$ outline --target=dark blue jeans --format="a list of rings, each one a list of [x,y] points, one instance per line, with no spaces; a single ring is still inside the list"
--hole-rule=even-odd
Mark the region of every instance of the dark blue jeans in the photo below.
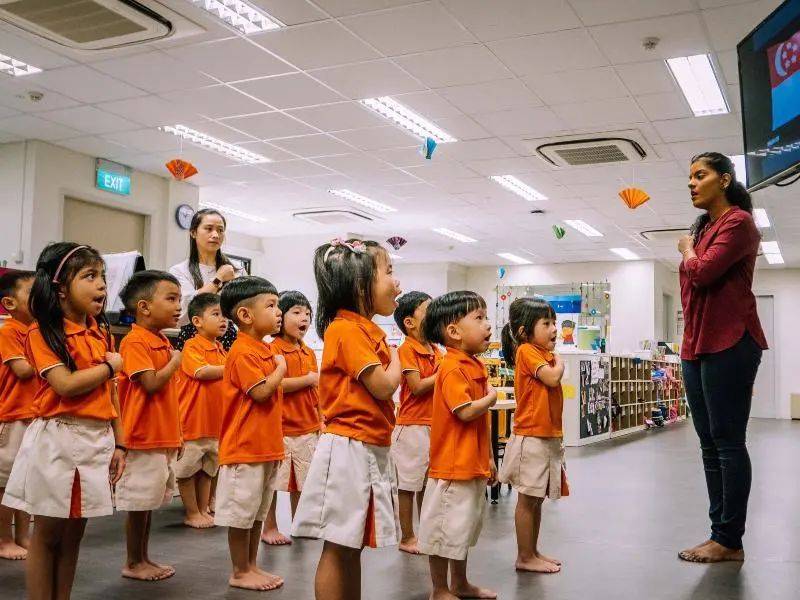
[[[751,464],[746,445],[746,429],[750,413],[753,387],[757,371],[761,360],[762,350],[749,334],[745,333],[744,337],[731,348],[717,353],[703,355],[697,360],[684,360],[682,366],[687,397],[694,426],[700,441],[710,505],[711,539],[728,548],[741,549],[745,527],[747,507],[751,484]]]

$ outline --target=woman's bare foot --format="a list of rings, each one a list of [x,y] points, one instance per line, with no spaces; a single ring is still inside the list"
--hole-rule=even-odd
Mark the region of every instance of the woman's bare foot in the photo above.
[[[457,597],[463,599],[467,598],[488,599],[495,599],[499,596],[496,592],[467,583],[467,584],[458,588],[451,588],[451,593]]]
[[[267,591],[276,589],[283,585],[283,580],[276,576],[265,575],[256,571],[249,571],[244,573],[231,575],[229,582],[230,586],[239,588],[260,591]]]
[[[210,528],[214,526],[213,519],[209,520],[206,515],[200,513],[195,514],[197,515],[187,515],[182,523],[187,526],[193,528],[201,529]]]
[[[553,558],[545,555],[541,553],[537,552],[536,557],[547,562],[549,562],[558,566],[562,566],[562,562],[558,559]]]
[[[515,566],[516,570],[520,571],[540,573],[550,574],[560,572],[561,566],[537,556],[530,559],[517,559]]]
[[[170,577],[175,574],[175,568],[170,565],[163,565],[155,562],[149,559],[148,558],[145,562],[160,570],[163,573]]]
[[[734,549],[728,548],[714,541],[710,541],[692,550],[679,553],[679,558],[688,562],[707,563],[713,563],[731,561],[740,562],[745,560],[744,549]]]
[[[453,595],[449,590],[433,590],[429,597],[429,600],[457,600],[458,596]]]
[[[401,540],[401,541],[398,547],[399,551],[405,552],[414,555],[420,555],[421,553],[418,546],[418,541],[416,537],[412,537],[406,540]]]
[[[27,558],[28,552],[26,548],[10,540],[6,541],[0,542],[0,558],[8,560],[23,560]]]
[[[292,542],[292,540],[283,534],[277,529],[270,529],[263,532],[261,537],[261,541],[269,545],[290,545]]]
[[[122,569],[122,576],[128,578],[145,581],[157,581],[169,578],[174,574],[174,569],[170,572],[148,562],[143,562]]]

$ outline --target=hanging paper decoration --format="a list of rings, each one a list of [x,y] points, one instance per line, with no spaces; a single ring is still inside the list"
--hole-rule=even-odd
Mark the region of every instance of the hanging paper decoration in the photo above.
[[[165,164],[167,168],[176,180],[181,181],[185,180],[198,173],[198,170],[189,162],[179,159],[174,159]]]
[[[506,273],[506,268],[501,266],[500,268],[499,266],[498,273],[499,279],[503,279]]]
[[[504,301],[505,301],[507,297],[506,296],[504,293],[502,296],[501,294],[501,300]]]
[[[625,188],[618,193],[620,197],[630,209],[634,209],[646,202],[651,198],[644,190],[637,188]]]
[[[420,154],[429,160],[432,158],[432,155],[437,146],[437,142],[431,137],[427,137],[424,141],[420,148]]]
[[[565,229],[557,225],[553,225],[552,229],[554,234],[556,238],[560,240],[561,239],[566,235],[566,233]]]
[[[402,237],[398,236],[394,236],[387,239],[387,243],[396,250],[398,250],[406,244],[407,240]]]

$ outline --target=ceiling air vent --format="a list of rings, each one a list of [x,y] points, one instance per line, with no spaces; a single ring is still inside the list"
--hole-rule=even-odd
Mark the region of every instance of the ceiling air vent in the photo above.
[[[639,234],[646,240],[663,244],[670,243],[676,244],[682,237],[690,233],[690,228],[668,228],[666,229],[658,229],[643,231]]]
[[[375,217],[357,210],[347,209],[320,209],[318,210],[308,210],[299,212],[292,214],[295,218],[322,226],[337,226],[354,223],[362,224],[366,222],[370,222],[375,221]]]
[[[540,157],[553,166],[562,168],[623,163],[636,163],[645,160],[650,154],[648,146],[642,135],[636,130],[577,136],[570,136],[541,140],[529,139],[523,141],[527,146],[537,153]]]
[[[173,34],[173,23],[147,5],[153,2],[130,0],[0,0],[0,19],[26,31],[60,45],[75,49],[98,50],[163,39]]]

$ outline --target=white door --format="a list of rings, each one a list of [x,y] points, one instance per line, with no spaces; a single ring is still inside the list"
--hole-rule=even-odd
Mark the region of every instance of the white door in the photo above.
[[[761,418],[777,418],[776,401],[775,367],[774,358],[775,349],[774,322],[774,296],[757,296],[757,310],[762,327],[770,349],[764,351],[754,386],[751,416]]]

